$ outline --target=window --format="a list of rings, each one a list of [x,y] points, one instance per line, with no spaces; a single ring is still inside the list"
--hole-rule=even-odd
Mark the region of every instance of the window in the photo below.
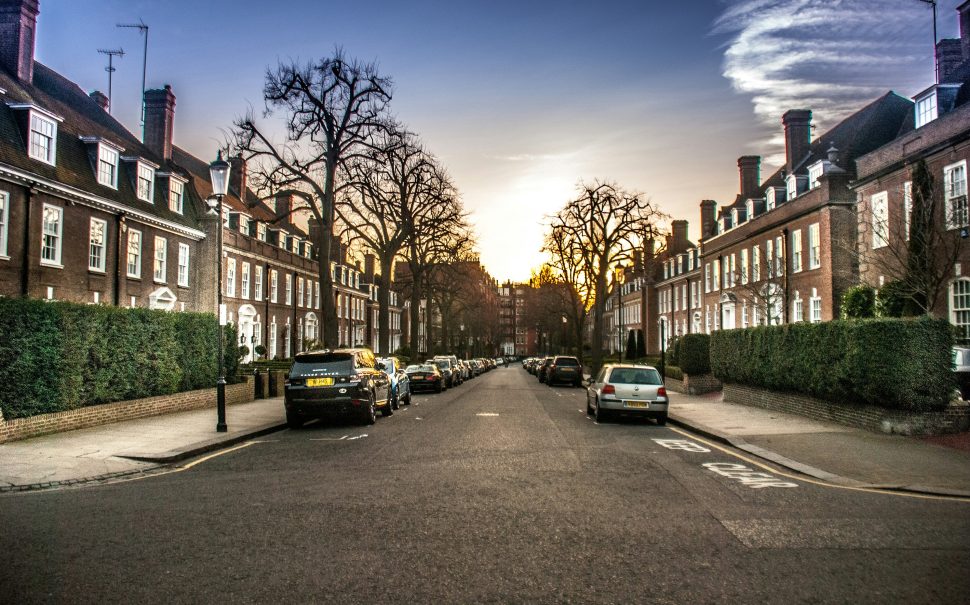
[[[297,302],[298,306],[303,307],[305,302],[304,293],[304,278],[302,277],[298,277],[297,284]]]
[[[106,221],[94,218],[90,218],[89,241],[89,270],[101,272],[105,272],[106,268]]]
[[[809,189],[813,189],[819,186],[819,177],[824,173],[824,166],[823,161],[818,161],[808,167],[808,173]]]
[[[729,274],[731,287],[734,287],[736,284],[737,274],[737,270],[736,253],[732,253],[730,257],[730,270]]]
[[[250,275],[251,265],[247,262],[243,262],[241,268],[241,298],[248,299],[250,295]]]
[[[797,180],[796,176],[792,174],[793,175],[789,175],[786,181],[787,193],[787,199],[792,200],[798,195],[797,186]]]
[[[936,91],[934,90],[927,96],[916,101],[916,128],[919,128],[937,118],[937,106]]]
[[[966,178],[966,161],[962,161],[944,168],[944,179],[945,205],[947,216],[947,229],[953,229],[968,225],[967,187]]]
[[[183,214],[184,198],[184,183],[173,176],[169,176],[169,209],[179,214]]]
[[[315,302],[315,307],[316,309],[320,309],[321,300],[320,297],[320,283],[316,281],[315,288],[316,299]]]
[[[748,249],[742,249],[740,253],[741,257],[741,284],[747,284],[749,280],[749,264]]]
[[[779,235],[775,240],[775,248],[776,252],[775,257],[775,276],[782,277],[784,270],[784,257],[783,238]]]
[[[34,111],[30,111],[30,133],[29,156],[47,163],[53,165],[55,164],[56,154],[56,145],[57,123],[53,120],[43,116]]]
[[[751,281],[756,282],[760,281],[760,247],[756,245],[752,247],[752,251],[751,264],[752,262]]]
[[[154,281],[159,282],[165,282],[166,278],[167,254],[167,242],[165,238],[155,236],[154,241]]]
[[[154,188],[154,168],[139,162],[137,165],[137,197],[142,200],[151,203],[153,202]]]
[[[99,143],[98,148],[98,165],[97,180],[101,184],[117,190],[117,180],[119,153],[114,149],[103,143]]]
[[[741,328],[747,328],[749,324],[748,323],[748,307],[746,303],[742,305],[742,309]]]
[[[800,322],[804,321],[803,302],[799,295],[799,294],[796,290],[795,297],[793,301],[793,311],[792,313],[794,322]]]
[[[802,271],[802,235],[801,230],[794,230],[791,235],[792,249],[792,271],[796,273]]]
[[[43,209],[43,238],[41,260],[41,264],[61,266],[61,257],[63,222],[63,209],[59,207],[44,204]]]
[[[274,359],[277,355],[277,326],[275,316],[273,316],[270,324],[268,348],[268,355],[270,359]]]
[[[950,287],[950,321],[957,329],[957,341],[961,344],[965,344],[970,341],[970,279],[963,278],[955,280]]]
[[[820,255],[820,230],[819,223],[814,223],[809,226],[808,233],[809,259],[809,269],[815,269],[820,268],[821,264]]]
[[[278,303],[278,274],[277,270],[270,270],[270,299],[272,303]]]
[[[888,197],[886,192],[881,192],[871,197],[872,229],[872,240],[871,244],[873,249],[885,247],[888,243],[888,233],[889,229],[888,216]]]
[[[232,258],[227,259],[226,284],[226,296],[235,296],[236,272],[236,259]]]
[[[127,277],[140,278],[141,262],[141,232],[129,228],[128,233],[127,260]]]
[[[821,298],[817,295],[817,291],[814,287],[812,290],[812,296],[810,299],[810,309],[811,315],[810,319],[811,323],[819,323],[822,319],[822,303]]]
[[[6,258],[8,253],[9,208],[9,193],[0,190],[0,258]]]
[[[189,259],[190,249],[188,244],[183,243],[179,243],[178,272],[177,281],[179,286],[184,287],[189,287]]]
[[[766,243],[766,260],[767,276],[770,280],[774,275],[774,257],[773,250],[774,252],[773,240],[768,240]]]
[[[288,274],[285,277],[285,305],[292,305],[293,301],[293,292],[292,275]]]
[[[720,261],[714,261],[713,266],[712,289],[716,291],[720,288]]]
[[[255,265],[253,292],[253,299],[257,301],[263,300],[262,299],[263,267],[259,265]]]
[[[257,236],[260,241],[267,241],[267,225],[264,223],[258,223],[257,228]]]
[[[904,238],[907,242],[910,237],[911,218],[913,205],[912,204],[912,182],[904,182],[903,191],[904,202],[903,206]]]

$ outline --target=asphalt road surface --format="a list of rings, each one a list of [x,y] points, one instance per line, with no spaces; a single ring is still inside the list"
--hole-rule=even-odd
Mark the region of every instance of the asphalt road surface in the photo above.
[[[261,602],[418,603],[961,603],[970,602],[970,503],[841,489],[792,475],[672,427],[632,419],[597,425],[585,415],[585,390],[542,385],[516,365],[496,370],[439,395],[416,395],[412,406],[370,427],[330,423],[279,432],[171,471],[130,482],[0,496],[0,602],[141,603]]]

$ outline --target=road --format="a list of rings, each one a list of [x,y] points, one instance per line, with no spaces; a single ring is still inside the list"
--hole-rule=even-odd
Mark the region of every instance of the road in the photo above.
[[[970,503],[842,489],[798,478],[674,428],[630,419],[597,425],[584,414],[584,390],[542,385],[517,366],[499,369],[439,395],[416,395],[412,406],[369,427],[329,423],[285,431],[138,481],[0,496],[0,600],[9,603],[249,602],[430,603],[964,603],[970,600]]]

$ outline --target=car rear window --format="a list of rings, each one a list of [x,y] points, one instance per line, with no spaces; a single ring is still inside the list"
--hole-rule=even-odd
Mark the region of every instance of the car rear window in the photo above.
[[[348,353],[318,353],[297,356],[291,369],[290,376],[297,376],[307,374],[352,374],[354,369],[353,362],[353,355]]]
[[[451,367],[451,362],[448,360],[435,360],[435,362],[434,362],[439,368],[444,369],[450,369]]]
[[[615,368],[611,373],[609,380],[610,383],[627,384],[661,385],[662,382],[658,371],[652,368]]]
[[[554,363],[558,366],[578,366],[579,364],[578,360],[574,358],[568,357],[561,357],[556,359]]]

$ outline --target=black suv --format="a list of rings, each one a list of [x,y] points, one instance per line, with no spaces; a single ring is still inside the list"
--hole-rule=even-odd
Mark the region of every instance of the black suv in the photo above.
[[[545,382],[550,385],[558,383],[567,383],[577,387],[582,385],[583,376],[582,367],[579,361],[576,357],[566,356],[557,356],[548,367],[546,371],[546,378]]]
[[[298,429],[307,419],[336,415],[353,416],[364,424],[375,424],[378,406],[383,408],[385,416],[392,413],[389,403],[389,378],[382,370],[382,364],[377,363],[372,352],[367,349],[338,349],[306,352],[296,355],[285,385],[284,401],[288,426]]]

